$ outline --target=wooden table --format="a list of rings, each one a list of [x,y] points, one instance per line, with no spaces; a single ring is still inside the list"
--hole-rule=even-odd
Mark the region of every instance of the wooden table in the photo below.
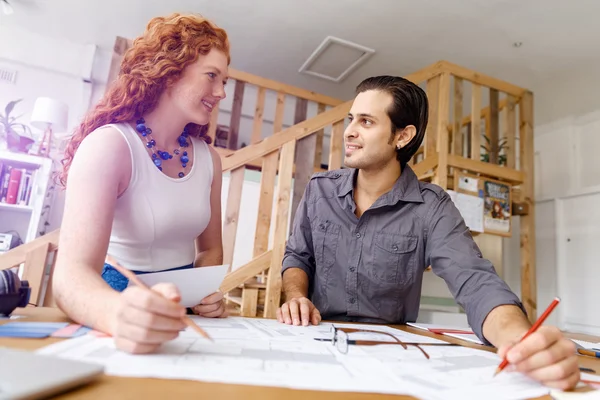
[[[122,398],[141,399],[159,399],[168,398],[175,399],[192,397],[215,398],[220,400],[232,398],[249,400],[282,399],[290,400],[311,398],[311,400],[328,399],[400,399],[414,399],[408,396],[378,395],[359,393],[325,392],[313,391],[303,391],[291,389],[227,384],[211,383],[196,381],[103,376],[93,383],[61,395],[59,399],[118,399]],[[53,308],[30,308],[18,309],[12,314],[25,316],[15,321],[70,322],[60,310]],[[37,349],[64,339],[49,338],[45,339],[34,339],[0,338],[0,346],[29,350],[33,351]],[[436,338],[459,344],[468,347],[492,351],[493,349],[464,341],[430,333],[425,331],[406,326],[393,326],[399,329],[408,332]],[[580,356],[580,366],[588,367],[600,372],[600,360],[590,357]],[[569,335],[571,337],[595,342],[599,339],[585,335]],[[542,399],[552,399],[549,395]],[[1,320],[0,324],[10,321]]]

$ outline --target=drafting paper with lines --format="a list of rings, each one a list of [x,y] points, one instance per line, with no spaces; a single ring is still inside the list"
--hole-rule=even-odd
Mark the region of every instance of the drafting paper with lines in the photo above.
[[[397,345],[361,346],[349,346],[348,354],[342,354],[329,342],[318,341],[313,339],[329,337],[331,324],[325,323],[318,326],[300,327],[289,326],[270,320],[235,317],[216,319],[193,317],[213,338],[214,342],[200,337],[188,328],[176,339],[164,345],[158,353],[149,355],[130,355],[116,350],[111,338],[99,338],[89,335],[60,342],[41,349],[37,352],[103,364],[108,375],[184,379],[239,384],[271,386],[330,391],[406,394],[423,399],[517,399],[537,397],[549,393],[546,388],[519,374],[505,372],[492,379],[493,373],[500,360],[494,353],[454,346],[423,346],[431,358],[427,360],[418,349],[409,346],[406,350]],[[381,326],[376,328],[394,335],[406,342],[436,343],[438,340]],[[385,335],[360,333],[360,339],[387,340]],[[373,329],[373,326],[352,325],[353,328]],[[354,334],[349,334],[350,339],[359,337]]]

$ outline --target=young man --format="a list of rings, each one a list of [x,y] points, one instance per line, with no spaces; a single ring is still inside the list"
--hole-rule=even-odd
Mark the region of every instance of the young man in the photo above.
[[[436,274],[444,279],[457,302],[465,309],[470,325],[480,339],[499,348],[499,356],[506,356],[513,367],[552,387],[571,388],[579,381],[579,371],[574,344],[553,327],[543,327],[518,344],[514,345],[531,326],[519,299],[499,277],[491,263],[483,258],[461,216],[447,193],[438,186],[420,182],[407,163],[422,143],[428,118],[427,95],[416,85],[400,77],[381,76],[367,79],[360,84],[349,116],[350,122],[345,132],[345,169],[317,174],[310,180],[298,209],[283,261],[283,290],[286,301],[278,311],[278,321],[296,325],[318,324],[321,319],[396,324],[415,321],[418,314],[423,273],[429,264]]]

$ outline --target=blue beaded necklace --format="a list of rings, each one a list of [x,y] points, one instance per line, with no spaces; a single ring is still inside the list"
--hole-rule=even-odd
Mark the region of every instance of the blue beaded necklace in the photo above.
[[[156,143],[152,136],[152,130],[145,125],[145,120],[141,118],[136,121],[136,129],[146,141],[146,145],[152,152],[152,159],[157,168],[162,171],[162,162],[174,158],[169,152],[156,149]],[[184,148],[189,147],[187,127],[186,127],[178,138],[179,148],[173,151],[173,155],[180,155],[179,159],[184,171],[187,166],[189,159],[187,151],[182,151]],[[178,175],[181,179],[186,174],[182,171]]]

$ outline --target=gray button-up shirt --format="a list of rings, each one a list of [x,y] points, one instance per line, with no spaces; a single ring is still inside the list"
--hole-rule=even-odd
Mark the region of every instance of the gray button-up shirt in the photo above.
[[[357,169],[345,169],[315,174],[309,182],[298,208],[283,260],[283,272],[289,268],[301,268],[309,277],[309,297],[325,319],[378,323],[399,324],[415,321],[418,315],[423,274],[429,264],[435,273],[444,279],[457,302],[466,311],[469,323],[479,338],[488,343],[483,336],[482,327],[485,318],[492,309],[503,304],[517,305],[525,312],[520,300],[499,277],[490,261],[484,259],[462,217],[447,193],[438,186],[419,181],[411,168],[407,165],[391,191],[383,195],[359,218],[355,215],[354,186]]]

